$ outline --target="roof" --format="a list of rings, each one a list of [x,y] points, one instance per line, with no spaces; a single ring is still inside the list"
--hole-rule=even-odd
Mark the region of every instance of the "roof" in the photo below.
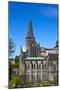
[[[27,57],[26,60],[46,60],[46,58],[44,57]]]
[[[58,54],[48,54],[49,58],[49,60],[58,60]]]

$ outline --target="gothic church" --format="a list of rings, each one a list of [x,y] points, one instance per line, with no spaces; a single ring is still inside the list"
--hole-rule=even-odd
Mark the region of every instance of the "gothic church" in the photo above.
[[[26,45],[24,50],[21,46],[21,51],[19,61],[20,61],[19,70],[19,75],[24,75],[25,79],[24,77],[26,83],[29,82],[34,82],[40,80],[46,80],[53,81],[55,77],[56,78],[57,77],[58,65],[57,66],[58,58],[58,42],[57,42],[55,47],[54,45],[54,48],[49,49],[51,48],[46,49],[48,48],[43,48],[37,43],[33,34],[33,30],[32,21],[31,18],[29,22],[28,32],[26,38]]]

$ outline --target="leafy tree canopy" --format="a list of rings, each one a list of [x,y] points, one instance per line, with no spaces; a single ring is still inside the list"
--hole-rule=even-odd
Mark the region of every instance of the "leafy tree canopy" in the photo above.
[[[15,45],[12,39],[10,37],[9,42],[9,56],[12,56],[15,50]]]

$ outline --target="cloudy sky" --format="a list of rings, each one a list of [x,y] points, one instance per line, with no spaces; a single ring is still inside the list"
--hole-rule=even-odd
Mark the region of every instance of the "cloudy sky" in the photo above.
[[[38,4],[26,3],[20,2],[22,3],[18,2],[9,2],[8,8],[9,12],[9,37],[13,39],[12,40],[15,42],[16,48],[15,55],[19,55],[20,51],[20,48],[21,44],[23,48],[24,47],[26,43],[26,37],[28,30],[28,26],[30,18],[31,16],[32,20],[33,28],[34,35],[38,44],[39,42],[41,47],[49,48],[53,48],[55,44],[57,39],[58,27],[58,5],[54,4]]]

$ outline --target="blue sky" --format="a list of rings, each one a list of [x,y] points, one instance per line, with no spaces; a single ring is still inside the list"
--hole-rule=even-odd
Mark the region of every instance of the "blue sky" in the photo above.
[[[17,55],[21,54],[20,53],[20,46],[22,45],[23,48],[26,44],[26,37],[28,30],[28,26],[30,18],[31,16],[32,20],[33,28],[34,35],[38,44],[39,42],[41,47],[49,48],[53,48],[57,40],[58,26],[58,5],[54,4],[35,4],[31,3],[15,2],[9,2],[8,8],[9,12],[9,37],[12,38],[12,39],[14,42],[16,46],[16,48],[14,56]]]

